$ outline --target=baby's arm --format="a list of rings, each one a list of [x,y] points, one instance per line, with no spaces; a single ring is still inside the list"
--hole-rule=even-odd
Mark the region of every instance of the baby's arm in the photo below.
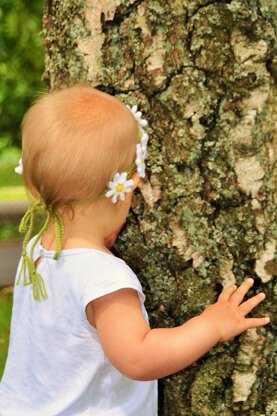
[[[257,295],[242,303],[244,297],[253,283],[253,279],[247,279],[240,287],[230,286],[223,290],[216,303],[208,307],[202,314],[191,319],[182,325],[174,328],[151,329],[143,317],[140,303],[136,291],[132,289],[122,289],[95,300],[88,305],[87,314],[89,320],[89,310],[93,315],[93,321],[99,333],[101,343],[108,358],[118,370],[130,378],[140,380],[150,380],[160,378],[176,372],[190,365],[220,341],[225,341],[243,332],[247,329],[262,326],[270,321],[266,318],[244,318],[248,313],[266,297],[262,294]]]

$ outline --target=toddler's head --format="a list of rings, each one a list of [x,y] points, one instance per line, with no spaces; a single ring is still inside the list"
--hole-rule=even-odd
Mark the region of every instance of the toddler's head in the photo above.
[[[148,123],[140,118],[141,114],[134,105],[131,110],[113,97],[88,86],[78,85],[61,91],[47,94],[38,99],[25,115],[22,125],[23,163],[23,171],[26,187],[39,202],[35,202],[29,207],[20,224],[20,230],[25,233],[22,249],[22,261],[17,283],[18,284],[23,274],[26,285],[27,273],[32,286],[34,300],[45,299],[47,295],[43,280],[36,269],[33,257],[35,246],[52,221],[56,236],[56,250],[53,258],[57,260],[61,255],[64,221],[58,208],[71,206],[77,203],[92,202],[100,196],[110,198],[114,204],[118,198],[125,201],[125,193],[130,191],[135,181],[128,179],[135,170],[138,176],[144,177],[144,162],[148,137],[141,127]],[[27,245],[33,231],[35,217],[39,213],[47,214],[45,223],[34,239],[28,254]]]
[[[77,85],[61,91],[46,94],[39,98],[26,114],[22,122],[23,170],[25,182],[27,187],[33,195],[55,210],[60,206],[82,200],[92,201],[106,188],[108,182],[112,180],[116,172],[126,172],[135,159],[136,155],[136,146],[139,141],[139,134],[138,123],[131,111],[122,103],[113,97],[86,85]]]
[[[61,255],[64,221],[58,208],[72,206],[76,203],[92,202],[100,197],[110,197],[114,204],[118,198],[125,201],[125,193],[130,191],[135,182],[129,179],[132,173],[136,171],[138,176],[144,177],[144,162],[148,137],[141,127],[148,123],[140,118],[141,114],[134,105],[131,110],[112,96],[85,85],[77,85],[61,91],[49,93],[39,98],[26,114],[22,122],[23,171],[26,187],[39,202],[34,202],[28,209],[20,224],[20,230],[25,233],[22,250],[22,262],[17,284],[23,274],[25,283],[28,271],[29,280],[32,284],[34,300],[47,297],[43,280],[36,269],[33,258],[34,248],[52,221],[56,236],[56,250],[53,258],[58,259]],[[32,235],[35,217],[39,213],[46,213],[46,220],[42,228],[36,236],[28,254],[27,244]],[[113,215],[115,210],[109,210]]]

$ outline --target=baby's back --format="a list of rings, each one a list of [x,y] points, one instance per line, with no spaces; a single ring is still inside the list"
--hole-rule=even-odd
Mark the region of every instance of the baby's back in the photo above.
[[[0,416],[21,415],[51,416],[56,415],[70,416],[83,415],[103,415],[152,416],[156,415],[156,382],[141,382],[128,379],[114,368],[104,354],[96,329],[91,326],[87,320],[85,310],[88,303],[101,296],[126,287],[136,289],[141,300],[143,312],[146,320],[147,316],[143,303],[144,297],[140,284],[136,276],[123,260],[94,249],[70,249],[62,251],[61,258],[57,261],[52,258],[54,253],[43,249],[39,243],[34,250],[34,260],[42,257],[37,269],[44,281],[49,297],[44,301],[33,301],[32,285],[24,286],[23,282],[15,286],[9,353],[3,377],[0,386]]]

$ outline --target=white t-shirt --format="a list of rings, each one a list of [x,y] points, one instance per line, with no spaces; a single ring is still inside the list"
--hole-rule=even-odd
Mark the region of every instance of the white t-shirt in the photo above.
[[[31,285],[23,286],[23,277],[19,285],[15,285],[9,351],[5,369],[0,385],[0,416],[157,416],[157,381],[134,381],[124,376],[110,363],[103,350],[96,329],[91,326],[87,320],[85,312],[86,305],[94,299],[122,288],[134,288],[139,296],[144,317],[148,319],[143,303],[145,298],[138,278],[123,260],[95,249],[80,248],[63,250],[59,261],[52,259],[54,252],[44,250],[38,242],[34,252],[34,260],[41,256],[42,259],[37,269],[43,278],[49,297],[44,301],[33,301]]]

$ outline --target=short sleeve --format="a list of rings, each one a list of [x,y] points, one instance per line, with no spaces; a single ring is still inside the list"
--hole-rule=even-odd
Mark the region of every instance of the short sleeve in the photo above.
[[[107,261],[104,265],[103,263],[93,270],[93,272],[86,278],[81,290],[81,300],[82,310],[85,311],[87,304],[98,298],[124,288],[130,288],[137,291],[141,304],[144,304],[145,299],[140,282],[135,274],[125,262],[121,261],[120,263],[116,261],[118,259],[110,259],[113,261]]]

